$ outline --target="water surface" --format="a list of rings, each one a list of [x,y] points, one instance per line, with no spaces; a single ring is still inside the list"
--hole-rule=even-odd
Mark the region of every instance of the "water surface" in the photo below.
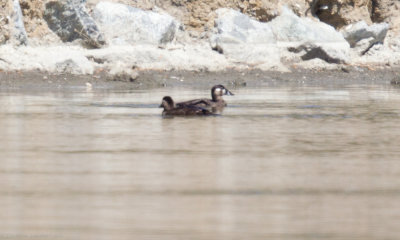
[[[162,119],[159,105],[164,95],[172,95],[177,101],[209,96],[209,89],[169,88],[147,90],[107,91],[82,87],[41,91],[0,91],[0,239],[249,239],[305,239],[399,239],[400,199],[400,120],[400,90],[383,84],[377,85],[363,85],[319,86],[285,86],[230,89],[237,95],[225,98],[229,105],[221,116],[200,118],[182,118]]]

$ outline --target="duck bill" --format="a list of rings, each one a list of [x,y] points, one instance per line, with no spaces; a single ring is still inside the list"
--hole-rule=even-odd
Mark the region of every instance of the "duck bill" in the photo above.
[[[163,108],[163,107],[162,103],[160,106],[159,104],[159,108]]]
[[[226,95],[231,96],[235,95],[234,94],[228,90],[226,90]]]

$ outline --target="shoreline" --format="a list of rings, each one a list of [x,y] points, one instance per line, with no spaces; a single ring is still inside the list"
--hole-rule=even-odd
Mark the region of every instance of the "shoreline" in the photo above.
[[[37,71],[0,71],[0,86],[3,91],[51,91],[84,89],[99,90],[131,90],[159,88],[203,88],[207,89],[211,86],[217,84],[222,84],[231,88],[237,88],[246,87],[251,88],[288,86],[299,87],[303,86],[328,87],[338,87],[348,85],[364,85],[371,84],[385,86],[397,85],[394,82],[398,81],[399,77],[400,68],[387,68],[375,70],[371,70],[367,68],[353,67],[346,66],[340,69],[326,70],[293,69],[289,72],[269,71],[264,71],[256,69],[248,70],[235,70],[235,69],[219,71],[182,71],[172,70],[168,71],[154,70],[146,70],[138,71],[136,79],[132,80],[120,80],[110,79],[108,74],[104,72],[99,72],[92,75],[77,75],[65,73],[53,73]]]

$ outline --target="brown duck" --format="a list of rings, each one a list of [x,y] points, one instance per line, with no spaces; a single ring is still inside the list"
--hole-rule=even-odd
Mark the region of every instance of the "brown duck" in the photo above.
[[[191,100],[183,102],[180,102],[176,104],[177,107],[192,106],[200,107],[205,109],[210,110],[214,113],[222,112],[222,111],[227,104],[222,97],[224,95],[229,95],[227,96],[235,95],[227,89],[222,85],[216,85],[212,87],[211,91],[211,95],[212,99],[199,99]]]
[[[162,100],[160,107],[164,108],[163,113],[162,111],[162,116],[202,116],[213,115],[213,113],[206,109],[200,107],[187,105],[189,106],[175,106],[173,99],[169,96],[165,96]]]

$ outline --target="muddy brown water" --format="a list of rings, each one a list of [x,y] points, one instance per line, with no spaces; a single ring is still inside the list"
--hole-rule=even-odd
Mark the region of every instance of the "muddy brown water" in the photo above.
[[[220,117],[162,119],[158,106],[163,95],[172,95],[177,101],[199,97],[208,97],[208,88],[175,87],[146,90],[100,90],[83,86],[74,88],[37,91],[15,90],[0,91],[0,239],[251,239],[305,239],[399,239],[400,199],[400,89],[386,84],[342,84],[326,87],[316,84],[312,86],[290,86],[238,87],[230,89],[237,95],[225,98],[229,105]]]

